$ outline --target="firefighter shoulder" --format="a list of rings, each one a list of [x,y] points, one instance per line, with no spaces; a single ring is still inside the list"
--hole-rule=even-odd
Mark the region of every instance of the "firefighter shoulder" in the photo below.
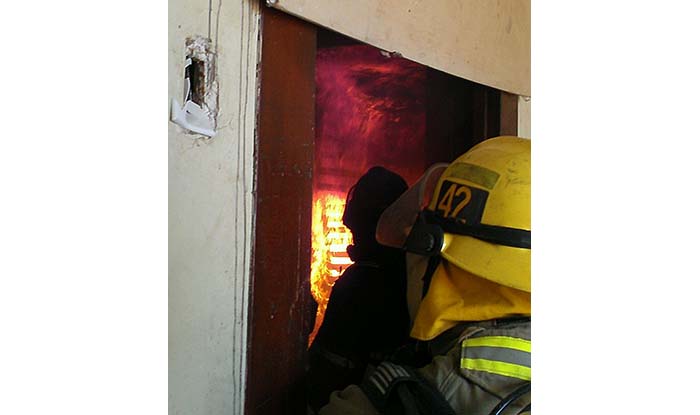
[[[413,260],[408,271],[409,285],[418,280],[429,282],[412,314],[411,335],[430,351],[432,362],[418,369],[394,362],[382,362],[362,383],[331,394],[329,404],[322,408],[320,414],[373,414],[402,413],[408,407],[415,413],[516,414],[529,413],[530,362],[530,140],[514,137],[496,137],[478,144],[450,164],[429,171],[381,216],[377,229],[377,240],[391,246],[400,247],[423,258],[423,267]],[[433,197],[424,207],[423,194]]]

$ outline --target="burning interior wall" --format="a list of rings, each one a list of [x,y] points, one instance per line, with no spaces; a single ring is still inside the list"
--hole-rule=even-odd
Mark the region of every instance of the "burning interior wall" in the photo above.
[[[345,269],[352,263],[346,252],[347,245],[352,244],[352,234],[342,223],[346,194],[353,184],[372,166],[381,165],[399,174],[410,184],[417,180],[429,161],[424,150],[426,138],[426,89],[427,67],[389,54],[367,45],[345,45],[318,49],[316,65],[316,146],[312,222],[312,242],[311,281],[312,293],[319,306],[314,331],[310,337],[310,343],[321,324],[332,286]]]

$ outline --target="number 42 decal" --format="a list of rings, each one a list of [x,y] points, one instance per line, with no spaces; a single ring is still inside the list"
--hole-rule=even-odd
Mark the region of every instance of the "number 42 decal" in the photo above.
[[[443,218],[451,217],[454,218],[468,205],[472,198],[472,190],[467,186],[452,183],[447,190],[442,196],[437,206],[437,210],[443,211]]]

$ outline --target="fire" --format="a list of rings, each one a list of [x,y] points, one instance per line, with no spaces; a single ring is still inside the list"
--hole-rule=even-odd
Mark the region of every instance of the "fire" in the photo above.
[[[346,253],[346,246],[352,243],[350,231],[342,225],[342,218],[346,193],[370,166],[380,165],[398,173],[409,183],[415,181],[426,166],[426,136],[427,68],[402,58],[392,57],[369,45],[352,45],[319,49],[316,58],[316,128],[314,182],[314,195],[312,213],[312,261],[310,279],[312,294],[318,305],[315,327],[308,340],[310,345],[322,322],[332,287],[345,269],[352,263]]]
[[[316,64],[316,124],[317,170],[321,176],[333,176],[337,171],[344,174],[340,177],[323,177],[322,181],[330,186],[324,190],[346,191],[372,165],[381,165],[402,175],[409,183],[418,178],[415,174],[424,167],[426,158],[425,152],[427,89],[425,85],[427,74],[426,68],[416,63],[400,58],[387,58],[376,48],[366,45],[353,45],[318,50]]]
[[[323,320],[332,287],[345,269],[352,263],[346,252],[347,246],[352,243],[352,233],[342,224],[342,218],[345,205],[345,195],[331,192],[320,192],[315,195],[312,213],[312,257],[310,281],[312,294],[318,305],[315,325],[312,333],[309,338],[309,345],[313,340]]]

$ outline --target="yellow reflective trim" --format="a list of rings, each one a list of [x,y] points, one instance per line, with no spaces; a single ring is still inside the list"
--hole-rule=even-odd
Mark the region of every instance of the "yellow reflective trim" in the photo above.
[[[531,352],[531,342],[528,340],[512,337],[502,336],[485,336],[483,337],[469,338],[464,340],[462,344],[463,347],[496,347],[507,348],[527,352]]]
[[[528,367],[509,363],[494,361],[483,359],[479,359],[461,358],[461,368],[465,369],[481,371],[525,380],[531,380],[531,369]]]

